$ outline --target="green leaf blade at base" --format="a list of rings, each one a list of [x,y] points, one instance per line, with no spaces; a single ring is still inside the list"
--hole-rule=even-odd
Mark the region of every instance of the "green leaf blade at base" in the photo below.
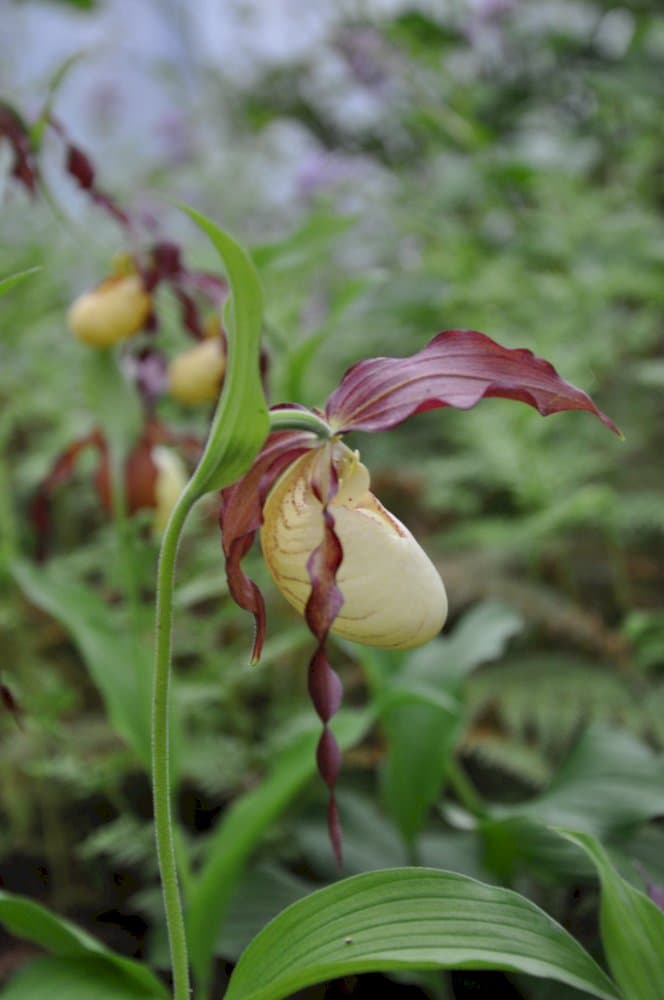
[[[16,976],[17,986],[12,983],[2,993],[3,998],[13,996],[25,1000],[33,996],[85,996],[85,993],[54,993],[53,978],[49,984],[48,976],[54,976],[57,969],[64,977],[68,985],[76,985],[80,974],[83,984],[90,984],[91,974],[99,981],[99,992],[93,995],[103,1000],[108,996],[101,989],[104,982],[122,984],[127,998],[139,997],[166,998],[167,992],[155,975],[146,965],[115,953],[85,931],[69,921],[53,913],[40,904],[18,895],[0,889],[0,922],[12,935],[40,946],[58,957],[38,960]],[[17,983],[30,983],[24,992]],[[122,995],[109,992],[108,998]],[[49,969],[47,976],[42,974],[43,969]],[[40,995],[37,990],[40,985],[42,990]],[[34,970],[39,965],[42,971]]]
[[[581,847],[595,865],[601,883],[600,924],[604,948],[609,966],[626,1000],[660,1000],[664,994],[664,914],[650,898],[624,880],[615,869],[606,851],[596,838],[586,834],[559,831],[569,840]]]
[[[71,1000],[166,1000],[167,994],[164,988],[153,991],[144,989],[117,969],[111,967],[102,959],[90,956],[86,958],[41,958],[31,962],[20,970],[3,989],[2,1000],[44,1000],[49,997]]]
[[[431,869],[403,868],[363,874],[327,887],[294,904],[272,921],[245,950],[232,976],[225,1000],[281,1000],[295,991],[318,982],[350,974],[401,969],[468,968],[492,968],[554,979],[608,1000],[620,996],[611,982],[581,946],[563,929],[534,904],[510,890],[486,885],[458,874]]]

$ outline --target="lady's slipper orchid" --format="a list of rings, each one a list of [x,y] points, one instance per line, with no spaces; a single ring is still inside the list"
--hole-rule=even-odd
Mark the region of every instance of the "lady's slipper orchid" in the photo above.
[[[266,499],[260,536],[262,550],[270,573],[283,595],[300,613],[304,613],[312,588],[307,569],[308,556],[323,543],[323,506],[312,486],[332,464],[338,478],[338,489],[328,508],[334,519],[334,529],[345,555],[335,578],[344,602],[331,627],[333,634],[369,645],[387,648],[407,648],[422,645],[441,631],[447,612],[446,592],[437,570],[407,528],[371,494],[369,472],[359,459],[359,454],[337,440],[305,454],[285,471]]]
[[[330,835],[338,860],[341,848],[334,789],[340,766],[340,750],[327,724],[341,703],[342,685],[327,658],[326,641],[329,631],[372,645],[402,648],[419,645],[435,635],[444,622],[447,604],[444,587],[434,567],[405,527],[369,492],[369,472],[340,438],[351,431],[377,431],[392,428],[416,413],[449,406],[468,410],[485,397],[501,397],[528,403],[543,415],[574,409],[590,411],[618,435],[618,430],[585,393],[561,379],[549,363],[522,349],[507,349],[475,330],[451,330],[438,334],[425,348],[408,358],[379,358],[362,361],[349,369],[322,411],[311,412],[294,405],[273,408],[273,430],[249,471],[240,480],[223,490],[220,523],[230,593],[239,606],[253,614],[256,625],[253,659],[259,658],[265,633],[265,609],[261,593],[244,572],[241,564],[259,530],[264,556],[274,580],[291,604],[302,612],[318,644],[309,665],[309,693],[324,727],[317,751],[318,768],[330,791],[328,822]]]
[[[202,444],[192,436],[175,434],[162,424],[152,421],[145,424],[141,435],[127,456],[124,464],[125,510],[130,515],[142,510],[152,511],[152,530],[156,536],[162,533],[173,509],[188,480],[187,468],[179,453],[183,452],[192,462],[198,459]],[[36,493],[31,506],[31,518],[36,531],[38,546],[38,559],[46,558],[51,531],[51,499],[56,490],[73,477],[78,460],[85,451],[93,450],[98,456],[98,464],[93,477],[94,486],[102,506],[107,513],[113,514],[113,502],[108,443],[100,430],[95,430],[71,443],[57,458]]]
[[[70,329],[77,338],[91,346],[103,348],[111,346],[136,333],[144,327],[150,316],[152,305],[151,297],[146,291],[141,277],[136,274],[113,275],[99,284],[95,289],[80,296],[70,307],[67,318]]]
[[[215,331],[192,347],[173,358],[168,367],[168,387],[171,396],[181,403],[188,405],[194,405],[213,401],[218,397],[226,365],[226,356],[225,341],[220,331]]]

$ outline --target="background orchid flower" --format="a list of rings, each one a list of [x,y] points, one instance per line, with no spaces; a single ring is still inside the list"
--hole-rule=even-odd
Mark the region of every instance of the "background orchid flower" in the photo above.
[[[124,501],[126,512],[131,515],[142,510],[152,511],[151,527],[156,537],[162,533],[172,510],[188,479],[187,466],[181,455],[194,462],[200,454],[201,444],[194,436],[175,433],[160,422],[148,421],[124,460]],[[108,442],[101,430],[97,429],[70,443],[57,457],[36,491],[31,504],[30,514],[37,540],[37,555],[40,560],[47,556],[52,533],[51,518],[52,497],[59,487],[70,481],[75,474],[78,461],[84,452],[91,450],[97,454],[98,462],[93,477],[93,483],[101,506],[107,514],[113,515],[113,502]]]
[[[226,343],[224,334],[215,316],[215,322],[205,326],[205,337],[193,346],[175,356],[169,363],[167,376],[170,395],[179,402],[186,405],[194,405],[211,402],[218,397],[226,365]]]
[[[411,534],[370,492],[369,472],[341,439],[349,432],[389,430],[416,413],[449,406],[468,410],[485,397],[500,397],[525,402],[544,415],[573,409],[590,411],[618,435],[614,422],[599,410],[587,394],[559,377],[553,366],[524,349],[507,349],[476,330],[452,330],[439,333],[424,349],[407,358],[371,358],[349,368],[322,411],[306,411],[295,404],[273,408],[272,432],[249,470],[240,480],[223,490],[220,523],[230,593],[238,605],[252,613],[257,624],[252,659],[259,659],[265,632],[265,609],[262,595],[240,565],[259,531],[267,565],[282,594],[302,613],[318,644],[309,663],[309,693],[324,727],[316,753],[319,770],[330,790],[328,826],[335,853],[340,861],[341,845],[334,789],[340,766],[340,751],[328,724],[341,703],[342,683],[328,661],[325,642],[330,631],[368,644],[395,647],[417,646],[433,637],[444,623],[447,607],[444,587],[435,568]],[[297,429],[279,430],[281,416],[285,425]]]
[[[85,293],[76,299],[68,311],[67,320],[70,330],[78,339],[91,346],[102,348],[111,346],[133,335],[144,327],[150,315],[152,307],[151,297],[146,291],[141,277],[137,274],[120,274],[108,277],[93,290]]]

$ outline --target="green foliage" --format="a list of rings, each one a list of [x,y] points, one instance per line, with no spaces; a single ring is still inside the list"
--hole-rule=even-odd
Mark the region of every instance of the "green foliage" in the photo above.
[[[0,295],[4,295],[12,288],[39,270],[39,268],[35,267],[8,276],[0,280]]]
[[[231,293],[224,310],[224,324],[228,341],[228,364],[221,393],[205,447],[191,484],[195,495],[219,489],[237,480],[250,466],[268,434],[269,420],[260,374],[260,349],[263,315],[263,297],[258,275],[245,249],[217,225],[200,213],[190,208],[184,209],[209,237],[220,257],[227,273]]]
[[[90,989],[91,976],[106,980],[116,989],[116,993],[109,992],[109,998],[116,995],[121,984],[130,996],[166,997],[166,991],[155,976],[144,964],[118,956],[74,925],[33,902],[0,890],[0,922],[14,934],[41,946],[65,962],[47,961],[26,972],[24,983],[17,988],[28,996],[37,995],[35,991],[39,985],[45,990],[48,971],[54,972],[54,983],[68,984],[70,980],[81,996],[82,983],[86,981]],[[24,996],[22,992],[17,992],[15,996]]]
[[[206,845],[206,856],[203,866],[190,887],[188,902],[188,935],[193,968],[203,984],[208,982],[210,965],[231,896],[254,848],[296,795],[315,774],[315,748],[320,734],[314,722],[305,732],[297,735],[275,757],[271,774],[256,789],[237,800]],[[370,723],[369,714],[345,712],[338,716],[333,727],[341,748],[350,747],[361,738]]]
[[[87,668],[105,700],[109,719],[113,727],[127,742],[147,770],[150,757],[150,739],[149,718],[151,694],[151,661],[150,646],[145,635],[141,644],[127,627],[126,610],[121,607],[114,610],[88,587],[76,583],[54,563],[46,569],[36,569],[27,563],[15,563],[12,569],[17,582],[32,602],[62,622],[78,645]]]
[[[20,971],[3,991],[3,996],[9,1000],[38,1000],[51,992],[55,995],[66,996],[72,1000],[88,1000],[93,996],[98,1000],[144,1000],[167,997],[167,993],[155,983],[154,988],[142,988],[140,984],[125,976],[122,971],[95,957],[86,957],[81,959],[57,958],[44,958],[31,962]]]
[[[412,850],[417,835],[421,832],[432,805],[438,800],[466,720],[461,689],[462,678],[483,663],[496,658],[502,653],[506,643],[520,628],[519,619],[511,610],[497,603],[486,602],[465,616],[450,635],[413,653],[386,652],[367,649],[362,651],[362,661],[387,739],[387,749],[382,772],[383,793],[388,811]]]
[[[664,977],[664,913],[644,894],[627,883],[614,868],[606,851],[596,839],[589,835],[566,833],[567,837],[582,848],[593,861],[600,879],[602,891],[600,913],[602,939],[609,966],[626,1000],[657,1000]]]
[[[664,700],[661,595],[663,581],[661,283],[661,21],[653,5],[552,2],[481,18],[462,10],[340,21],[332,37],[291,64],[256,72],[247,87],[210,67],[199,79],[191,158],[151,165],[112,150],[96,164],[103,189],[130,200],[136,191],[184,192],[249,240],[265,294],[263,325],[254,269],[234,242],[219,247],[235,287],[240,347],[267,348],[269,400],[319,405],[348,366],[363,356],[411,353],[439,329],[468,325],[552,359],[564,376],[588,389],[626,432],[623,446],[578,414],[544,420],[493,399],[471,412],[423,414],[388,435],[356,439],[380,500],[406,522],[440,566],[451,599],[451,622],[443,637],[417,653],[382,654],[334,644],[350,706],[370,705],[347,744],[339,795],[347,873],[418,863],[512,885],[544,907],[594,951],[590,857],[548,827],[563,825],[603,840],[625,873],[664,883],[660,829]],[[115,472],[140,417],[135,396],[111,357],[91,356],[66,333],[65,312],[72,297],[107,274],[113,253],[128,250],[116,226],[53,186],[50,202],[28,199],[3,175],[0,311],[0,627],[5,655],[0,679],[22,708],[22,729],[8,712],[0,716],[0,855],[9,869],[17,855],[46,864],[53,907],[91,916],[105,907],[147,916],[156,965],[163,928],[146,799],[150,641],[157,549],[145,515],[109,521],[95,493],[91,455],[53,497],[53,559],[37,566],[29,510],[35,491],[58,452],[99,422],[115,444]],[[206,979],[212,954],[231,959],[278,910],[335,877],[313,766],[314,718],[281,745],[272,735],[302,717],[309,638],[299,619],[276,598],[258,556],[247,567],[268,598],[269,636],[262,665],[246,669],[251,627],[227,596],[211,495],[192,518],[180,557],[175,640],[176,755],[181,852],[199,968]],[[97,952],[32,961],[4,989],[8,996],[134,996],[133,980]],[[641,953],[653,908],[605,866],[606,954],[624,996],[651,995],[637,977],[654,957]],[[221,437],[239,420],[248,435],[226,472],[240,469],[266,430],[262,393],[254,379],[255,418],[216,422]],[[162,398],[155,414],[172,428],[205,439],[210,417]],[[55,70],[45,104],[58,116],[74,64],[83,103],[87,66],[75,55]],[[166,355],[185,341],[177,305],[159,292]],[[219,270],[208,222],[212,243],[185,249],[204,270]],[[156,198],[161,231],[180,230]],[[538,1000],[546,987],[530,979],[522,992]],[[55,154],[41,180],[49,183],[60,165]],[[48,134],[41,117],[31,135],[37,144]],[[178,92],[172,106],[186,107],[191,95]],[[569,995],[559,979],[548,997]]]
[[[334,977],[372,970],[425,968],[500,968],[546,977],[574,985],[597,997],[613,998],[619,995],[606,976],[577,942],[535,905],[505,889],[488,886],[456,874],[436,870],[404,868],[360,875],[319,891],[288,908],[258,935],[242,956],[232,976],[227,995],[228,1000],[280,1000],[307,985]]]

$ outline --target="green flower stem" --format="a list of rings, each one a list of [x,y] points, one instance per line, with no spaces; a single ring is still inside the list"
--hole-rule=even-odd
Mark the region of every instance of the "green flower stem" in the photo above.
[[[269,411],[270,433],[286,430],[299,430],[310,431],[323,440],[329,440],[333,435],[333,431],[324,419],[311,411],[286,408],[277,408]]]
[[[152,772],[154,815],[158,858],[165,908],[173,978],[173,1000],[190,1000],[190,978],[185,926],[178,879],[176,853],[171,804],[171,785],[169,755],[169,696],[172,641],[172,622],[174,575],[178,546],[186,519],[198,497],[190,483],[185,489],[172,513],[163,537],[159,561],[157,584],[155,659],[152,711]]]

